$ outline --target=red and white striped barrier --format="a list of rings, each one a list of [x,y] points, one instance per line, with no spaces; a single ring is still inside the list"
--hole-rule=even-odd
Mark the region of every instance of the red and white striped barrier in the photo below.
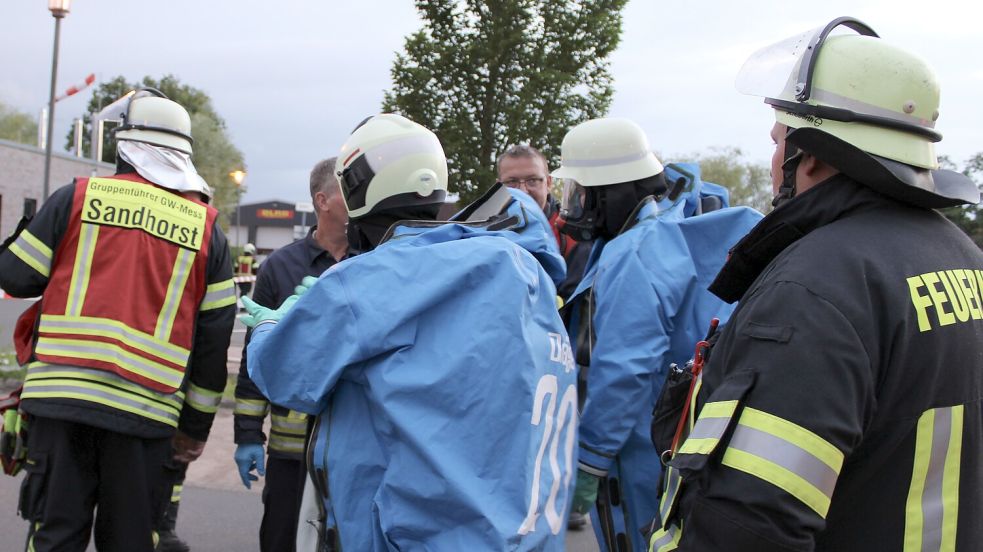
[[[96,78],[94,73],[90,73],[85,79],[83,83],[71,86],[66,90],[64,94],[55,98],[56,102],[76,94],[81,91],[90,86],[95,82]]]

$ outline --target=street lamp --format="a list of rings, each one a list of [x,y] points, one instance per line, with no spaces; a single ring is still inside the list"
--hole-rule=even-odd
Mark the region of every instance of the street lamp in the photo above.
[[[241,246],[240,237],[241,217],[240,210],[241,196],[243,189],[242,185],[246,175],[244,171],[240,170],[236,170],[229,173],[229,175],[237,186],[236,203],[236,245],[237,247]]]
[[[55,97],[61,19],[65,17],[69,12],[71,0],[49,0],[48,8],[55,20],[55,26],[53,55],[47,126],[47,133],[45,157],[45,165],[42,202],[48,199],[49,193],[50,170],[53,140],[53,132]]]

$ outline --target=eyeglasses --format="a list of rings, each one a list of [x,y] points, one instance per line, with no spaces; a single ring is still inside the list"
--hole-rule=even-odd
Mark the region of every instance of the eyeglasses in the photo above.
[[[507,180],[498,182],[510,188],[517,188],[521,186],[537,186],[546,179],[543,177],[529,177],[525,178],[511,178]]]

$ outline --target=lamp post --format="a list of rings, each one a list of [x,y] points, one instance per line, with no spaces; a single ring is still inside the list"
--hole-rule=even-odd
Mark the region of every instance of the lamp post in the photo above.
[[[242,185],[246,174],[243,170],[236,170],[229,173],[229,175],[233,180],[237,186],[236,203],[236,246],[241,247],[240,237],[241,217],[240,210],[241,196],[243,189]]]
[[[49,100],[45,157],[45,164],[42,201],[48,200],[49,192],[50,170],[53,140],[53,132],[55,97],[61,19],[65,17],[69,12],[71,0],[49,0],[48,8],[55,20],[55,25],[53,55]]]

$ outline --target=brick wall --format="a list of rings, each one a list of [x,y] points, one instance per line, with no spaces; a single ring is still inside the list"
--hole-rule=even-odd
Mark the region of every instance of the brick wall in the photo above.
[[[33,146],[0,140],[0,203],[0,241],[12,232],[23,214],[25,199],[35,199],[39,210],[42,202],[44,171],[44,150]],[[67,153],[52,152],[51,173],[49,185],[49,194],[70,182],[75,176],[110,175],[115,172],[115,166],[105,163],[94,164],[91,160],[77,158]]]

